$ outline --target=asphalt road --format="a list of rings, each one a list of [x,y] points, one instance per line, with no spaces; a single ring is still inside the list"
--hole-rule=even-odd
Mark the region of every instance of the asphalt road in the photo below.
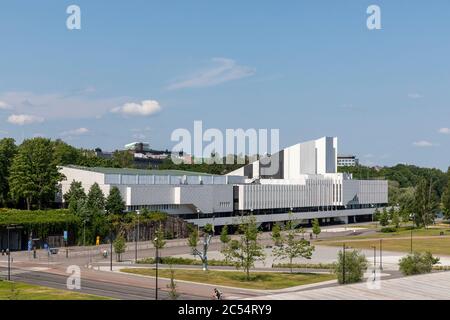
[[[81,290],[77,290],[77,292],[90,294],[124,300],[155,300],[155,289],[151,288],[131,286],[125,282],[121,283],[113,282],[109,282],[102,280],[85,279],[84,276],[81,281]],[[16,281],[59,289],[67,290],[66,283],[67,279],[67,275],[64,275],[39,271],[31,271],[14,269],[11,276],[11,280]],[[178,299],[185,300],[202,300],[206,297],[185,294],[181,294]],[[168,291],[158,290],[158,299],[164,300],[169,299]],[[0,272],[6,275],[8,269],[0,266]]]

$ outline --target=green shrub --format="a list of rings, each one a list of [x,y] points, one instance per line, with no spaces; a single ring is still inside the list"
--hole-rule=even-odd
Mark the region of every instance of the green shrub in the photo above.
[[[417,252],[412,253],[400,259],[399,264],[400,271],[405,275],[413,275],[420,274],[429,273],[433,270],[433,265],[438,264],[440,259],[433,257],[430,252],[421,253]]]
[[[159,262],[159,263],[163,264],[174,265],[202,265],[202,261],[200,260],[188,258],[178,257],[172,257],[168,256],[170,257],[160,257]],[[231,262],[227,262],[223,260],[219,260],[211,259],[212,260],[208,260],[208,265],[211,266],[235,266]],[[155,262],[155,258],[147,258],[139,260],[138,260],[137,264],[154,264]]]
[[[319,269],[334,269],[334,264],[318,263],[316,264],[300,263],[298,264],[292,264],[292,268],[299,268],[304,269],[302,268]],[[289,268],[291,267],[290,264],[283,263],[279,263],[277,264],[272,264],[272,268]]]
[[[344,262],[344,255],[342,251],[339,251],[338,256],[338,261],[334,265],[334,272],[337,276],[339,284],[344,284],[360,282],[363,278],[364,273],[368,266],[367,260],[364,254],[357,250],[350,251],[345,251],[345,265]],[[344,270],[345,272],[345,282],[344,279]]]
[[[385,227],[381,228],[380,232],[381,231],[383,233],[392,233],[397,232],[397,228],[393,226],[389,227]]]

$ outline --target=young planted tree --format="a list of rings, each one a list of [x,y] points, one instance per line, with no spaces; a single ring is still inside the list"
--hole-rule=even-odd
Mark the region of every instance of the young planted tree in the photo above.
[[[316,237],[316,240],[318,236],[321,232],[320,223],[319,225],[319,221],[316,217],[314,220],[313,218],[312,225],[312,231]]]
[[[192,250],[193,251],[197,247],[199,239],[198,228],[192,225],[188,225],[189,233],[189,235],[187,241],[189,246]]]
[[[289,220],[286,226],[287,231],[285,236],[281,236],[281,245],[274,248],[273,251],[274,256],[279,259],[289,259],[290,272],[292,273],[292,261],[296,258],[300,258],[311,259],[312,254],[314,250],[314,246],[311,245],[309,241],[299,237],[299,230],[296,229],[292,220]]]
[[[166,244],[164,232],[162,227],[161,226],[156,230],[154,239],[152,239],[152,242],[155,248],[162,249],[163,249]]]
[[[113,243],[114,249],[114,250],[117,256],[117,261],[119,262],[123,261],[121,260],[121,256],[125,251],[126,247],[126,243],[125,239],[121,234],[120,237],[119,235]]]
[[[224,225],[221,230],[220,239],[221,243],[224,245],[228,244],[231,239],[230,235],[228,233],[228,226],[226,225]]]
[[[383,210],[380,217],[380,225],[383,226],[383,227],[388,225],[389,223],[389,215],[386,209],[387,208],[383,208]]]
[[[167,287],[169,290],[169,295],[170,299],[174,300],[179,299],[177,298],[181,295],[177,292],[177,286],[174,280],[175,278],[175,272],[171,264],[170,267],[170,281]]]
[[[392,212],[392,216],[391,221],[392,225],[396,228],[399,228],[400,226],[400,219],[399,212],[396,210],[395,210]]]
[[[37,204],[38,209],[41,209],[43,205],[47,204],[53,201],[57,188],[57,184],[62,178],[55,163],[51,141],[44,138],[26,139],[19,147],[16,155],[15,155],[11,165],[9,181],[9,187],[12,198],[17,201],[24,198],[28,210],[31,210],[33,204]]]
[[[275,224],[274,224],[272,228],[271,237],[273,241],[275,246],[280,246],[282,243],[282,239],[281,228],[279,224],[277,223]]]
[[[108,196],[105,203],[105,208],[107,213],[110,214],[123,214],[126,208],[119,189],[115,186],[113,187],[112,187]]]
[[[373,221],[378,221],[376,222],[380,221],[381,215],[381,214],[378,208],[376,208],[373,214]]]
[[[258,260],[263,260],[265,257],[263,246],[259,244],[258,238],[259,234],[255,216],[246,216],[248,217],[243,217],[239,226],[240,238],[239,240],[231,240],[226,251],[227,260],[234,262],[237,269],[241,269],[245,272],[247,281],[250,280],[250,269],[254,267],[255,262]]]
[[[203,270],[206,271],[208,270],[208,263],[207,252],[212,238],[214,233],[214,229],[212,225],[211,224],[207,224],[204,228],[203,233],[203,251],[201,252],[196,248],[197,247],[193,248],[193,256],[197,255],[201,260],[203,265]]]

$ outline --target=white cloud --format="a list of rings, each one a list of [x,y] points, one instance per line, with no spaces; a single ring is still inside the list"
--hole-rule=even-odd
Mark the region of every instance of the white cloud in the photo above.
[[[96,98],[79,93],[75,94],[50,93],[38,94],[31,92],[4,92],[0,94],[0,101],[9,106],[13,107],[15,113],[20,114],[32,114],[41,116],[47,120],[58,119],[74,119],[93,118],[101,116],[108,112],[111,108],[129,101],[131,97],[100,98]]]
[[[419,99],[424,97],[424,96],[418,93],[409,93],[408,96],[410,99]]]
[[[82,127],[83,128],[72,129],[74,130],[65,131],[60,134],[63,136],[73,136],[73,135],[77,136],[85,134],[89,132],[89,129]]]
[[[17,125],[26,125],[36,123],[40,123],[44,121],[44,118],[38,116],[22,114],[18,115],[14,114],[8,117],[8,122]]]
[[[425,140],[421,140],[419,141],[413,142],[413,145],[417,147],[430,147],[435,146],[437,145],[433,143]]]
[[[122,106],[111,109],[111,112],[117,113],[121,113],[126,115],[141,116],[149,116],[161,111],[161,106],[157,101],[153,100],[145,100],[140,103],[126,103]]]
[[[444,134],[450,134],[450,128],[444,127],[445,128],[441,128],[437,131],[439,131],[439,133]]]
[[[0,110],[7,110],[12,108],[6,103],[7,102],[2,101],[0,101]]]
[[[255,73],[254,69],[249,67],[238,65],[234,60],[226,58],[213,58],[212,61],[215,65],[214,67],[204,70],[183,79],[176,81],[168,86],[167,89],[172,90],[187,88],[197,88],[213,86],[226,82],[246,77],[251,76]]]

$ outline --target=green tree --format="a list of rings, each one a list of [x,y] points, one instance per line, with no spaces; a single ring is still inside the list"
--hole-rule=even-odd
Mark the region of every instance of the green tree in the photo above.
[[[124,235],[119,235],[113,243],[115,253],[117,254],[117,261],[122,261],[121,259],[121,255],[125,252],[126,246],[126,242],[124,237],[122,236]]]
[[[393,219],[395,213],[395,209],[394,206],[392,206],[389,208],[388,215],[388,219],[391,220]]]
[[[401,258],[399,262],[399,268],[401,272],[405,275],[413,275],[427,273],[431,273],[433,265],[439,263],[439,258],[434,258],[430,252],[426,252],[422,254],[417,252],[412,253],[414,254],[410,254],[405,257]]]
[[[125,168],[133,168],[134,166],[134,157],[132,153],[126,150],[122,151],[118,151],[116,150],[113,154],[113,160],[112,158],[113,165],[114,167]]]
[[[399,228],[400,224],[400,219],[399,212],[396,210],[395,210],[391,213],[392,215],[391,221],[392,225],[396,228]]]
[[[281,226],[277,223],[273,225],[271,235],[272,241],[273,241],[275,246],[280,246],[282,243]]]
[[[365,256],[360,252],[356,250],[345,251],[345,256],[342,250],[338,252],[338,261],[334,265],[334,271],[337,276],[339,284],[347,284],[351,283],[360,282],[363,278],[364,273],[368,266],[368,262]]]
[[[380,221],[381,215],[381,214],[378,208],[376,208],[373,214],[373,220],[376,221]]]
[[[239,226],[240,238],[239,240],[231,240],[226,251],[225,250],[228,261],[234,262],[237,269],[242,269],[246,274],[247,281],[250,280],[250,270],[254,265],[257,260],[261,260],[265,258],[263,247],[258,240],[259,233],[255,216],[248,216],[242,218]]]
[[[174,280],[175,278],[175,272],[171,264],[170,267],[170,281],[167,287],[169,290],[169,295],[170,299],[174,300],[178,299],[179,295],[180,295],[177,291],[177,286]]]
[[[288,259],[291,273],[292,273],[292,262],[294,258],[300,258],[311,259],[312,254],[314,250],[314,246],[311,245],[309,241],[299,237],[300,230],[295,229],[295,226],[292,220],[289,220],[286,226],[287,231],[285,236],[281,236],[281,245],[274,248],[273,251],[274,256],[279,259]]]
[[[71,165],[76,165],[81,163],[82,154],[80,150],[70,145],[59,139],[58,139],[54,141],[53,140],[52,145],[54,154],[55,162],[58,165],[62,166]]]
[[[383,208],[383,210],[380,217],[380,225],[383,226],[383,227],[388,225],[389,223],[389,215],[386,209],[387,208]]]
[[[442,209],[444,214],[444,216],[446,219],[450,219],[450,166],[447,171],[447,185],[442,195],[441,200]]]
[[[312,225],[312,231],[316,237],[316,239],[321,232],[320,223],[319,225],[319,221],[316,217],[314,220],[313,218]]]
[[[163,249],[166,243],[165,238],[164,232],[161,226],[156,230],[154,239],[152,239],[152,242],[155,248],[162,249]]]
[[[417,226],[424,226],[425,228],[429,225],[433,223],[437,212],[439,208],[439,202],[438,197],[434,188],[433,180],[423,179],[419,183],[415,192],[414,215],[414,220]]]
[[[73,213],[75,214],[79,211],[78,208],[79,200],[84,200],[86,199],[86,195],[82,186],[82,183],[77,181],[73,180],[68,191],[68,192],[63,195],[64,200],[68,205],[69,210]]]
[[[92,214],[96,213],[103,212],[105,208],[105,197],[102,191],[97,183],[94,183],[90,188],[88,193],[87,198],[86,204],[88,209],[90,210]]]
[[[120,191],[115,185],[114,187],[112,187],[108,196],[106,200],[105,207],[106,211],[110,214],[123,214],[126,208],[125,203],[122,198]]]
[[[228,233],[228,226],[226,225],[224,225],[221,230],[220,239],[220,240],[224,246],[225,245],[228,244],[231,239],[231,238]]]
[[[52,145],[49,139],[42,138],[26,139],[19,147],[18,151],[13,160],[11,167],[9,182],[10,192],[13,199],[17,200],[24,199],[26,202],[27,208],[29,211],[35,202],[40,210],[44,204],[50,203],[54,199],[57,189],[57,184],[62,178],[54,161]]]
[[[199,239],[199,236],[198,229],[192,225],[188,225],[189,233],[188,240],[188,244],[190,248],[191,246],[192,251],[197,247]]]
[[[9,184],[8,180],[10,175],[10,170],[12,162],[14,157],[17,152],[17,147],[15,144],[15,140],[11,138],[5,138],[0,140],[0,206],[6,206],[9,199]]]

